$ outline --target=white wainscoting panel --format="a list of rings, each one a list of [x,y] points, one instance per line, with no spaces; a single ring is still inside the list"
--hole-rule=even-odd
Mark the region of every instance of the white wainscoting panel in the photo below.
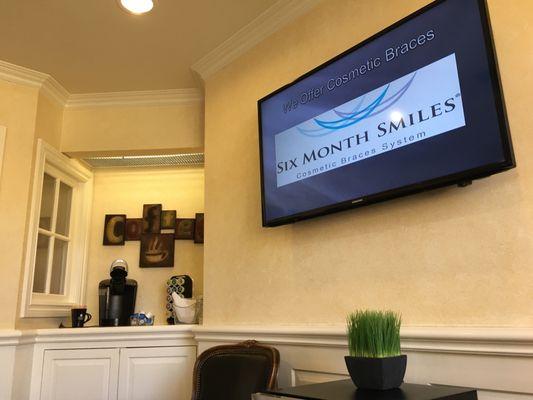
[[[120,386],[118,369],[119,349],[142,348],[157,354],[159,348],[178,347],[184,346],[195,349],[196,345],[190,326],[184,325],[175,326],[111,327],[80,329],[71,328],[61,329],[43,329],[19,331],[16,342],[15,369],[11,399],[18,400],[42,400],[47,394],[54,398],[60,397],[52,373],[54,368],[59,381],[72,380],[68,376],[69,372],[79,371],[74,376],[83,375],[83,369],[87,369],[96,383],[92,385],[92,389],[109,392],[109,398],[116,398]],[[109,387],[102,384],[98,386],[99,379],[105,379],[105,375],[98,375],[98,371],[106,372],[110,378]],[[87,391],[84,394],[95,400],[103,397],[103,395],[94,395]],[[50,359],[53,354],[60,354],[57,358]],[[45,360],[47,353],[49,361],[45,366]],[[10,399],[0,396],[0,400]]]
[[[10,399],[12,395],[12,388],[14,376],[14,370],[16,347],[21,332],[14,330],[0,330],[0,399]]]
[[[280,351],[281,359],[278,382],[280,387],[315,383],[348,378],[343,356],[348,353],[344,326],[312,327],[188,326],[160,326],[156,327],[101,328],[92,330],[58,329],[31,331],[0,331],[0,399],[40,399],[43,355],[46,350],[63,349],[180,346],[198,346],[198,354],[210,347],[252,339],[275,347]],[[533,329],[503,328],[481,328],[407,327],[402,330],[402,350],[409,357],[405,381],[414,383],[454,385],[478,388],[479,400],[533,400]]]
[[[117,394],[119,363],[119,349],[115,348],[107,349],[80,349],[58,350],[48,350],[44,351],[43,374],[41,387],[40,400],[70,400],[75,398],[79,400],[117,400]]]
[[[192,391],[193,369],[196,358],[196,346],[178,346],[171,347],[124,348],[120,350],[120,370],[118,394],[118,400],[141,400],[145,399],[172,400],[190,400]]]
[[[478,388],[479,400],[533,400],[533,329],[495,328],[434,328],[410,327],[402,329],[402,348],[404,353],[408,355],[408,363],[405,381],[420,384],[439,384],[472,387]],[[278,383],[280,387],[316,383],[348,378],[343,356],[348,354],[344,326],[332,327],[213,327],[205,326],[193,329],[198,345],[198,353],[215,345],[232,343],[252,339],[274,346],[280,351],[281,359]]]

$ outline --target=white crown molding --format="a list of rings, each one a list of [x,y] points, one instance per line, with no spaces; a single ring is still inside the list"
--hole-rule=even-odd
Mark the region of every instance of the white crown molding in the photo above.
[[[50,76],[44,73],[33,70],[20,66],[13,64],[0,60],[0,78],[7,81],[11,82],[40,88],[43,84]]]
[[[218,71],[243,54],[248,50],[290,22],[309,11],[318,4],[321,0],[279,0],[272,6],[217,47],[192,65],[191,69],[199,74],[204,81]]]
[[[193,88],[161,90],[76,94],[71,94],[50,75],[0,60],[0,78],[12,82],[36,87],[42,89],[43,93],[63,106],[70,108],[81,108],[105,106],[124,106],[167,105],[193,103],[203,101],[203,95],[201,91]],[[209,77],[240,56],[270,35],[319,4],[321,0],[278,0],[276,3],[213,50],[195,63],[191,67],[204,81]]]
[[[40,89],[42,93],[62,106],[70,108],[80,108],[106,106],[143,106],[154,105],[158,106],[180,104],[195,103],[203,101],[203,94],[199,89],[193,88],[161,90],[113,92],[103,93],[71,94],[55,79],[51,76],[47,74],[0,60],[0,79],[14,83],[33,87]]]
[[[54,100],[59,104],[64,107],[66,104],[71,94],[57,81],[51,76],[48,76],[48,79],[44,83],[41,88],[43,94]]]
[[[44,94],[60,104],[61,106],[65,105],[69,95],[68,91],[51,76],[47,74],[27,68],[13,64],[0,60],[0,79],[2,79],[14,83],[35,87],[42,90]]]
[[[141,91],[111,92],[103,93],[71,94],[66,103],[66,107],[71,108],[82,108],[108,106],[131,106],[168,105],[192,103],[203,101],[203,96],[200,90],[193,88],[187,88],[183,89],[173,89],[163,90]]]

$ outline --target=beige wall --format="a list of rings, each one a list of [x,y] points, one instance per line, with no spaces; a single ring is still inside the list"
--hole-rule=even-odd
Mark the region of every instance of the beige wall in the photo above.
[[[400,310],[407,325],[489,325],[532,326],[530,298],[533,291],[533,162],[528,156],[533,147],[529,131],[533,56],[531,51],[533,40],[527,28],[533,15],[533,5],[527,0],[513,0],[512,5],[498,0],[488,0],[518,165],[518,169],[486,179],[464,189],[449,188],[269,230],[261,227],[256,100],[428,2],[424,0],[328,0],[304,17],[277,33],[206,81],[206,234],[205,261],[206,323],[226,323],[342,323],[347,312],[357,307],[388,307]],[[0,124],[8,128],[4,163],[0,184],[0,227],[5,236],[0,243],[0,302],[3,306],[0,328],[57,325],[57,319],[17,321],[16,315],[35,138],[40,137],[67,152],[90,152],[202,147],[202,109],[196,105],[62,109],[35,89],[0,81]],[[164,285],[167,277],[175,273],[190,273],[202,288],[202,246],[177,241],[175,269],[138,269],[138,242],[119,248],[101,246],[103,214],[119,212],[140,216],[143,203],[159,201],[183,215],[194,215],[203,205],[203,171],[193,170],[153,170],[147,175],[138,171],[97,172],[86,303],[97,319],[96,284],[107,276],[109,263],[121,255],[130,261],[131,276],[140,282],[138,308],[156,312],[158,324],[163,322]]]
[[[36,114],[35,129],[35,136],[42,139],[57,149],[59,149],[61,145],[61,139],[63,119],[63,113],[64,107],[41,92],[39,94]]]
[[[33,172],[33,161],[36,139],[41,138],[59,150],[77,152],[102,152],[109,151],[202,148],[203,144],[202,129],[203,103],[158,107],[103,107],[76,109],[66,109],[37,89],[0,80],[0,125],[8,127],[4,162],[0,184],[0,227],[6,236],[0,244],[0,301],[4,307],[3,316],[0,320],[0,328],[16,328],[20,329],[57,327],[63,318],[17,318],[20,298],[28,211]],[[157,192],[156,198],[190,216],[203,210],[203,169],[169,171],[161,170],[138,172],[100,173],[95,194],[95,214],[105,209],[105,198],[115,198],[124,212],[129,207],[138,206],[133,215],[140,216],[143,204]],[[126,244],[124,254],[133,261],[134,277],[140,281],[139,304],[141,308],[154,311],[160,318],[163,314],[164,294],[160,289],[167,277],[173,274],[189,272],[195,279],[200,294],[202,286],[203,247],[179,240],[176,244],[176,269],[138,270],[138,244]],[[116,251],[100,254],[95,244],[92,249],[88,293],[94,292],[96,283],[106,276],[110,262],[105,256],[117,258]],[[98,230],[97,242],[101,241],[102,216],[92,220],[93,228]],[[105,187],[106,195],[99,189],[114,179],[125,180],[113,183],[117,191]],[[96,299],[88,296],[88,302],[92,309],[96,309]]]
[[[55,147],[59,148],[61,133],[62,107],[42,94],[39,89],[0,80],[0,124],[7,127],[6,146],[4,152],[4,161],[0,185],[0,231],[4,233],[0,246],[0,303],[3,309],[3,316],[0,320],[0,328],[13,328],[17,326],[58,326],[60,319],[34,319],[30,322],[20,320],[17,315],[20,292],[19,285],[22,280],[28,209],[30,199],[36,138],[42,138]]]
[[[203,148],[203,106],[201,102],[193,103],[162,106],[127,106],[66,108],[64,112],[62,144],[61,149],[65,153],[115,151],[128,150],[132,151],[141,150],[175,149],[186,148]]]
[[[0,328],[13,328],[15,324],[18,298],[19,281],[22,268],[25,235],[27,207],[31,177],[31,168],[34,145],[34,134],[36,111],[38,99],[38,89],[23,86],[0,80],[0,125],[7,126],[7,132],[3,166],[0,184],[0,230],[2,237],[0,244],[0,304],[2,304],[2,318],[0,318]]]
[[[140,242],[126,242],[125,246],[102,246],[102,239],[105,214],[125,214],[131,218],[141,218],[143,204],[161,203],[164,209],[177,211],[178,217],[194,217],[196,213],[204,211],[204,168],[162,168],[140,169],[134,168],[119,170],[96,170],[94,177],[94,196],[90,242],[86,298],[88,309],[92,314],[94,319],[98,321],[98,285],[101,280],[109,278],[109,267],[116,258],[124,258],[129,264],[129,277],[138,281],[136,311],[150,311],[156,315],[156,324],[166,324],[165,306],[166,302],[166,281],[171,275],[188,274],[194,279],[194,295],[202,294],[203,278],[203,245],[183,240],[175,241],[175,268],[139,268]]]
[[[34,146],[29,160],[31,160],[31,167],[29,171],[31,183],[33,180],[33,166],[35,151],[36,139],[40,138],[57,149],[60,149],[63,112],[63,107],[39,90],[36,104],[34,124]],[[65,321],[65,318],[17,318],[14,325],[18,329],[47,328],[57,327],[60,323]],[[19,308],[22,288],[24,266],[22,263],[21,267],[19,293]],[[31,185],[28,189],[28,195],[26,203],[20,202],[19,207],[29,206],[31,199]],[[23,255],[22,262],[24,262],[25,252],[23,248]],[[25,216],[29,216],[28,212]],[[27,228],[27,220],[25,225]]]
[[[427,3],[423,0],[327,0],[305,16],[269,38],[206,81],[206,173],[205,322],[209,324],[246,324],[343,323],[346,314],[356,308],[391,308],[401,311],[406,325],[468,325],[533,326],[531,303],[533,283],[533,172],[530,102],[533,83],[533,37],[529,30],[533,7],[529,0],[489,1],[498,55],[518,165],[517,169],[477,182],[464,189],[452,187],[277,228],[261,228],[261,218],[256,101],[260,98]]]

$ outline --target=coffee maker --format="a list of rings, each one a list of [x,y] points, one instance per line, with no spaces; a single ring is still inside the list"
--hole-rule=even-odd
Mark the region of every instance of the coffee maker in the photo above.
[[[102,280],[99,285],[99,326],[130,326],[130,316],[134,313],[137,288],[137,281],[130,279],[126,279],[128,272],[128,265],[125,260],[119,259],[111,263],[110,272],[111,279]]]

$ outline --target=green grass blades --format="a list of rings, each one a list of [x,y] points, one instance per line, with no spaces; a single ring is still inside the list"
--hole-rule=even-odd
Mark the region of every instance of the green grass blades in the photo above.
[[[365,311],[359,310],[348,315],[347,320],[347,330],[349,350],[350,356],[373,358],[380,358],[397,356],[401,354],[400,345],[400,337],[401,315],[392,311],[377,311],[369,310]]]

